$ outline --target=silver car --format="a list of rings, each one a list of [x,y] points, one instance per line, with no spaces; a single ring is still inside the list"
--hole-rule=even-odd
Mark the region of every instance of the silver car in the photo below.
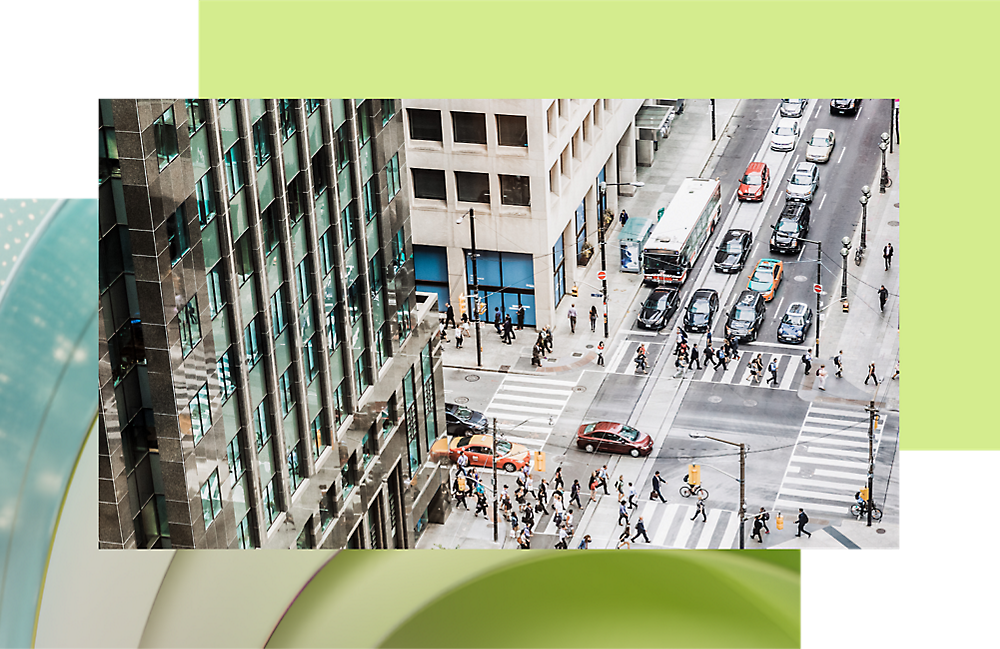
[[[819,128],[815,130],[807,145],[805,160],[812,162],[827,162],[829,159],[835,144],[835,132],[830,129]]]
[[[791,118],[780,118],[775,128],[772,133],[770,148],[777,151],[792,151],[797,144],[800,133],[797,119]]]
[[[818,168],[816,164],[811,162],[803,162],[798,164],[789,180],[786,190],[786,200],[811,202],[818,188]]]

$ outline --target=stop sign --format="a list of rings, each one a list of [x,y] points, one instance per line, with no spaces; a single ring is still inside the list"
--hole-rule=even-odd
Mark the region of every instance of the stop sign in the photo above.
[[[822,286],[819,284],[814,284],[813,289],[815,293],[821,293],[822,291]]]
[[[602,281],[606,279],[607,275],[605,271],[602,270],[597,273],[597,278]]]

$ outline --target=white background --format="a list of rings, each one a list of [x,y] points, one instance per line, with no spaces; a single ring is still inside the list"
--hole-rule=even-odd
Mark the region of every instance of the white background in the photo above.
[[[197,97],[197,2],[171,0],[154,3],[120,2],[62,2],[4,3],[0,25],[0,198],[96,198],[97,190],[98,97]],[[994,548],[1000,532],[996,511],[996,475],[1000,466],[1000,452],[903,452],[900,457],[902,530],[900,551],[802,551],[802,641],[806,649],[853,647],[997,646],[997,585],[1000,569]],[[901,435],[906,437],[905,411],[901,419]],[[962,431],[941,431],[942,436],[959,435]],[[156,34],[162,35],[163,48],[157,47]]]

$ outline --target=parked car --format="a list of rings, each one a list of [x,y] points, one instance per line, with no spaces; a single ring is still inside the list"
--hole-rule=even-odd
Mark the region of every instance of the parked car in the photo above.
[[[530,453],[526,447],[503,439],[498,439],[496,443],[497,453],[495,463],[493,453],[493,435],[472,435],[449,438],[440,438],[431,446],[431,456],[435,459],[449,458],[453,461],[457,461],[460,454],[464,451],[470,466],[489,468],[496,466],[508,472],[513,472],[522,468],[530,462]]]
[[[752,275],[749,278],[747,289],[760,293],[763,297],[765,301],[771,301],[774,297],[776,290],[780,283],[782,278],[783,264],[780,260],[774,259],[761,259],[757,264]]]
[[[788,182],[786,189],[786,200],[792,200],[808,202],[812,201],[818,189],[819,179],[818,168],[816,164],[812,162],[801,162],[796,167]]]
[[[578,447],[590,453],[598,451],[621,453],[626,453],[634,457],[649,455],[652,450],[653,442],[650,436],[624,424],[602,421],[604,422],[589,423],[579,426],[577,434],[577,443]]]
[[[791,118],[780,118],[772,134],[770,148],[776,151],[792,151],[795,147],[798,141],[800,133],[799,129],[798,120]]]
[[[830,129],[819,128],[814,130],[813,134],[807,145],[805,160],[812,162],[828,162],[835,144],[835,132]]]
[[[445,404],[447,434],[450,436],[468,434],[479,434],[487,431],[488,421],[483,413],[452,403]]]
[[[725,233],[716,253],[714,265],[715,270],[725,273],[732,273],[739,272],[743,267],[750,253],[752,242],[752,234],[749,230],[737,229],[730,229]]]
[[[752,290],[744,290],[731,308],[725,327],[726,337],[735,336],[741,341],[755,341],[762,327],[766,311],[765,300],[761,294]]]
[[[788,307],[779,324],[777,332],[777,340],[783,343],[798,344],[804,342],[813,320],[813,312],[809,306],[801,302],[795,302]]]
[[[779,109],[779,112],[782,117],[801,117],[808,102],[808,99],[782,99]]]
[[[862,99],[832,99],[830,106],[830,114],[848,114],[855,115],[859,109]]]
[[[665,327],[670,318],[679,306],[679,291],[675,288],[653,288],[643,305],[638,318],[638,325],[644,328],[660,330]]]
[[[769,248],[772,253],[793,253],[799,251],[801,247],[800,237],[804,237],[808,234],[810,223],[810,207],[803,202],[789,201],[784,206],[775,227],[769,243]]]
[[[762,162],[751,162],[741,180],[737,194],[737,198],[742,201],[762,201],[769,182],[769,171],[767,165]]]
[[[692,295],[685,310],[683,322],[685,330],[689,332],[706,332],[711,328],[715,315],[719,308],[719,296],[716,290],[706,288],[702,288],[695,291]]]

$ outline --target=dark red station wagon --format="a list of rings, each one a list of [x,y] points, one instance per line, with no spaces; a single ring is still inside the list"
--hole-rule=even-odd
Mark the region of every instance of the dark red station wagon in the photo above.
[[[634,457],[649,455],[652,450],[653,442],[650,436],[629,426],[613,422],[597,422],[581,425],[578,430],[577,437],[577,445],[588,452],[602,451],[607,452],[626,453]]]

